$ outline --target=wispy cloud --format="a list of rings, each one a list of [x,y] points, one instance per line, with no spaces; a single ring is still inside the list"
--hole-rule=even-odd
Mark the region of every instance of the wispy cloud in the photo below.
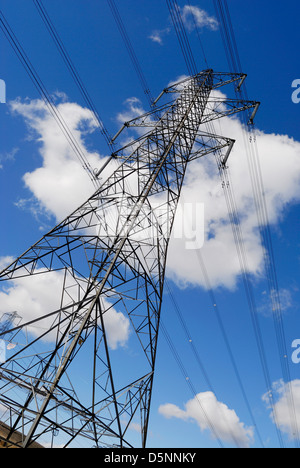
[[[149,37],[152,41],[160,45],[163,45],[163,38],[171,32],[171,28],[164,28],[166,29],[158,30],[154,30],[150,36]]]
[[[218,21],[214,17],[209,15],[206,11],[196,6],[188,5],[183,6],[185,7],[178,7],[178,13],[180,13],[185,27],[191,32],[196,28],[203,29],[205,28],[214,31],[218,30],[219,26]],[[164,37],[170,34],[172,30],[171,26],[163,29],[155,29],[149,37],[152,41],[162,46],[164,43]]]
[[[4,168],[2,163],[3,163],[7,161],[14,161],[15,159],[15,155],[18,153],[19,149],[20,148],[14,148],[9,152],[0,153],[0,169]]]
[[[279,291],[273,290],[269,293],[267,291],[263,291],[262,296],[261,304],[258,309],[260,313],[266,317],[270,317],[274,312],[278,312],[277,309],[277,304],[279,304],[281,312],[286,312],[294,306],[293,302],[292,291],[287,289],[281,288]],[[276,309],[275,307],[276,304]]]
[[[209,15],[206,11],[196,6],[189,5],[185,5],[181,10],[182,14],[182,18],[186,27],[191,31],[197,27],[201,29],[206,28],[210,29],[210,30],[214,31],[218,30],[219,25],[217,19]]]

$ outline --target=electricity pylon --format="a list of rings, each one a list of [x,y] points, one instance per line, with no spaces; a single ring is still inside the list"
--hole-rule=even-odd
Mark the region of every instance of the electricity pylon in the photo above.
[[[0,281],[7,281],[5,293],[21,284],[26,287],[36,280],[39,287],[53,288],[50,298],[57,299],[55,307],[50,310],[47,306],[36,316],[26,317],[21,301],[18,310],[23,322],[1,330],[0,337],[4,341],[13,334],[15,347],[7,356],[6,362],[0,364],[0,421],[6,432],[0,431],[1,444],[23,448],[37,445],[72,447],[136,447],[137,432],[141,437],[140,446],[146,446],[151,398],[156,358],[168,245],[187,166],[190,161],[218,151],[225,166],[234,141],[207,131],[212,120],[247,110],[251,121],[259,103],[225,98],[217,89],[232,84],[238,90],[246,75],[222,73],[207,70],[166,88],[155,102],[153,110],[125,124],[123,128],[145,129],[145,133],[113,154],[97,176],[106,174],[95,194],[4,270],[0,274]],[[123,325],[127,333],[127,346],[117,346],[113,340],[114,332],[120,332]],[[170,101],[157,107],[158,99],[171,95]],[[135,339],[139,347],[132,348]]]

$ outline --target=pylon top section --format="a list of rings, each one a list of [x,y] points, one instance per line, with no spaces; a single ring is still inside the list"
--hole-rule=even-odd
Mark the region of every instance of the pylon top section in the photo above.
[[[253,123],[253,109],[256,110],[260,103],[256,101],[245,101],[240,98],[236,99],[230,99],[213,92],[233,83],[235,92],[239,93],[247,75],[240,73],[236,73],[216,72],[211,69],[203,71],[192,77],[187,77],[175,83],[170,84],[167,88],[165,88],[153,103],[152,110],[133,119],[124,123],[122,127],[112,139],[113,144],[123,131],[127,128],[137,127],[152,128],[157,124],[164,112],[167,112],[176,102],[180,93],[189,93],[190,99],[197,88],[202,88],[202,90],[209,90],[210,96],[207,104],[211,104],[211,111],[202,123],[207,122],[248,110],[248,122]],[[166,102],[157,107],[157,104],[161,101],[163,97],[167,98],[171,94],[175,95],[173,99]],[[223,103],[223,108],[220,113],[220,109]],[[118,155],[120,150],[113,154]],[[142,138],[149,135],[145,134]]]

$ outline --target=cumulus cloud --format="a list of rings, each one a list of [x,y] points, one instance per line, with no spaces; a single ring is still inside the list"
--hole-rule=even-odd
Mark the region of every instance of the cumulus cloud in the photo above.
[[[190,421],[196,422],[202,431],[209,430],[212,438],[217,438],[227,443],[234,444],[241,448],[249,448],[253,440],[253,428],[247,427],[239,419],[235,411],[230,409],[223,403],[218,401],[213,392],[199,393],[196,397],[185,404],[185,409],[181,409],[177,406],[172,404],[167,404],[160,406],[159,413],[168,419],[174,418],[189,422]]]
[[[181,199],[181,203],[204,204],[205,214],[205,227],[204,244],[201,250],[201,255],[205,262],[212,287],[225,287],[231,289],[236,287],[240,273],[240,265],[228,213],[228,208],[226,203],[217,165],[213,153],[191,163],[188,168]],[[281,221],[290,205],[300,200],[300,143],[285,135],[267,134],[262,131],[257,131],[257,145],[259,153],[260,163],[264,184],[266,205],[270,224],[277,225]],[[242,230],[249,273],[259,278],[264,274],[263,267],[263,251],[259,231],[259,225],[253,195],[252,182],[249,169],[249,156],[245,148],[245,139],[250,138],[238,118],[224,118],[215,124],[215,129],[218,134],[237,140],[228,162],[231,182],[231,189],[234,194]],[[186,249],[186,239],[172,238],[168,258],[168,275],[181,287],[192,285],[206,286],[199,263],[199,259],[195,251]],[[182,218],[177,216],[175,226],[182,223]],[[202,222],[200,217],[199,231],[203,229]],[[193,221],[198,222],[196,217]]]
[[[42,100],[14,100],[10,105],[12,113],[23,117],[28,126],[31,135],[39,144],[39,150],[42,160],[42,165],[31,172],[27,172],[23,178],[26,187],[33,193],[41,208],[52,214],[59,220],[68,215],[93,193],[94,188],[88,174],[83,169],[82,165],[56,121],[50,113]],[[104,162],[99,153],[88,151],[84,138],[96,130],[95,121],[89,109],[85,109],[75,103],[65,102],[66,97],[56,106],[59,114],[68,127],[80,150],[85,156],[92,168],[99,168]]]
[[[263,396],[263,400],[271,411],[270,416],[273,422],[280,430],[289,435],[290,439],[296,439],[299,437],[300,425],[300,379],[286,383],[281,380],[273,384],[273,390],[275,398],[277,401],[271,409],[270,401],[270,397],[268,393]]]

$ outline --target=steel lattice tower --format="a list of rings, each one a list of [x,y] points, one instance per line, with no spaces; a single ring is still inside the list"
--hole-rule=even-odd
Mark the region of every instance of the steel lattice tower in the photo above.
[[[216,90],[231,83],[238,89],[245,76],[207,70],[165,89],[161,95],[171,95],[171,101],[128,123],[124,127],[144,127],[146,134],[112,154],[105,169],[112,170],[93,196],[18,258],[0,274],[0,280],[12,284],[20,279],[29,283],[35,277],[49,279],[49,288],[53,278],[62,280],[60,286],[54,287],[53,296],[57,296],[57,309],[45,310],[42,316],[0,329],[0,340],[16,343],[15,348],[8,353],[6,362],[0,364],[0,439],[4,445],[24,448],[55,443],[71,448],[75,442],[82,447],[132,447],[132,426],[138,420],[142,446],[146,445],[151,397],[154,375],[166,263],[167,252],[171,231],[188,163],[207,154],[218,152],[222,155],[221,162],[225,165],[233,143],[233,139],[221,137],[207,131],[207,127],[213,120],[245,110],[255,111],[257,102],[223,98]],[[108,332],[112,311],[117,311],[129,319],[132,334],[139,344],[140,352],[137,359],[126,349],[112,350]],[[22,303],[17,313],[22,317]]]

